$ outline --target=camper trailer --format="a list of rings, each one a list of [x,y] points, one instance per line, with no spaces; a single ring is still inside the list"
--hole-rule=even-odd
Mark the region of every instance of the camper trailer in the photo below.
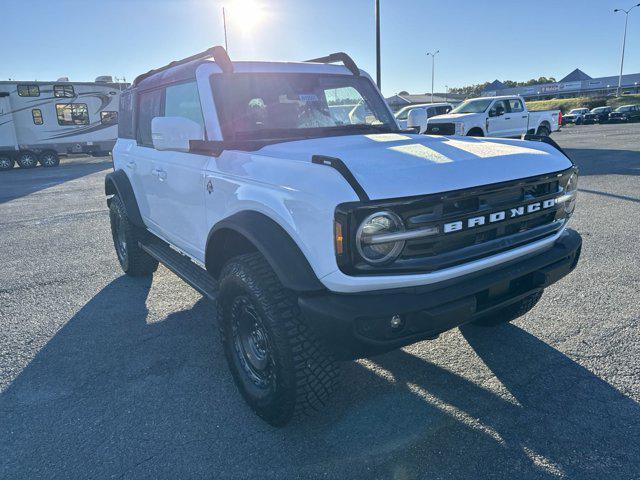
[[[59,155],[70,153],[85,153],[96,154],[109,152],[113,146],[117,137],[118,108],[120,92],[129,85],[122,83],[114,83],[110,76],[97,77],[96,82],[70,82],[66,77],[54,82],[28,81],[0,81],[0,170],[11,169],[16,163],[23,168],[33,168],[39,163],[46,168],[59,165]]]

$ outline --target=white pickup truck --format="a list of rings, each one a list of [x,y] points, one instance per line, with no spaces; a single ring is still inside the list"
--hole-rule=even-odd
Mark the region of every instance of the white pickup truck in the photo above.
[[[518,138],[525,134],[534,134],[547,137],[551,132],[558,131],[561,124],[561,110],[552,110],[529,112],[526,107],[525,101],[519,96],[498,96],[472,99],[465,101],[448,114],[429,119],[425,134],[434,135],[451,135],[487,137]]]

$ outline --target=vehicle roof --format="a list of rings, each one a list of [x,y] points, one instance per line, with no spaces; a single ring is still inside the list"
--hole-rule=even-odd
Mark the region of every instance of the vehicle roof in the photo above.
[[[316,73],[353,75],[349,69],[343,65],[309,62],[277,62],[255,61],[232,61],[234,73]],[[146,89],[195,78],[196,72],[200,67],[206,66],[216,73],[222,73],[222,70],[213,59],[200,59],[160,70],[141,80],[134,88]],[[368,76],[365,72],[361,71],[362,74]]]
[[[16,80],[12,80],[10,81],[0,81],[0,85],[68,85],[86,85],[95,86],[128,87],[130,83],[110,82],[93,82],[71,81],[44,81],[26,80],[22,81]]]
[[[522,100],[522,97],[519,95],[505,95],[501,96],[494,96],[480,97],[470,98],[466,100],[481,100],[479,99],[486,100],[484,99],[497,100],[510,99],[517,98]]]
[[[432,103],[427,103],[413,104],[402,107],[399,111],[400,111],[413,108],[430,107],[448,106],[452,106],[450,103],[446,102],[436,102]]]

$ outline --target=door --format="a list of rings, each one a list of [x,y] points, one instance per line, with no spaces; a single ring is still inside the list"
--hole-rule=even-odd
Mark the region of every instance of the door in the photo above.
[[[518,137],[526,132],[528,124],[528,115],[525,111],[522,101],[519,99],[511,99],[506,102],[508,108],[505,114],[505,121],[507,136]]]
[[[169,151],[154,151],[149,181],[154,184],[152,202],[153,221],[162,231],[164,236],[174,245],[197,259],[203,260],[207,235],[205,210],[204,206],[206,189],[204,172],[211,157],[187,152]],[[161,112],[161,116],[183,117],[196,122],[204,129],[204,121],[197,86],[195,80],[167,86],[164,91]]]
[[[7,150],[15,150],[17,147],[17,141],[15,131],[15,126],[12,111],[11,112],[10,98],[8,94],[4,92],[0,92],[0,149]]]
[[[488,113],[487,126],[487,136],[492,137],[505,137],[509,136],[507,122],[509,121],[508,114],[508,108],[506,102],[503,100],[498,100],[493,103]]]

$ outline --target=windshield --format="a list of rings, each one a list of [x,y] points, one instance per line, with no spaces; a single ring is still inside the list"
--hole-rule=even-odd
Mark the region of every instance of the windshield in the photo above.
[[[569,112],[570,116],[572,114],[579,114],[588,112],[588,109],[573,109]]]
[[[326,136],[350,133],[374,133],[378,131],[398,131],[397,125],[381,97],[368,78],[350,75],[267,73],[239,73],[230,75],[213,75],[211,82],[224,139],[246,140],[295,138],[309,136]]]
[[[493,100],[491,99],[477,99],[473,100],[468,100],[464,102],[457,107],[453,109],[450,113],[454,114],[457,113],[478,113],[485,112]]]
[[[619,107],[614,111],[619,113],[621,112],[631,111],[631,106],[622,106],[620,107]]]
[[[605,107],[598,107],[591,110],[591,113],[600,113],[605,112],[607,108]]]

